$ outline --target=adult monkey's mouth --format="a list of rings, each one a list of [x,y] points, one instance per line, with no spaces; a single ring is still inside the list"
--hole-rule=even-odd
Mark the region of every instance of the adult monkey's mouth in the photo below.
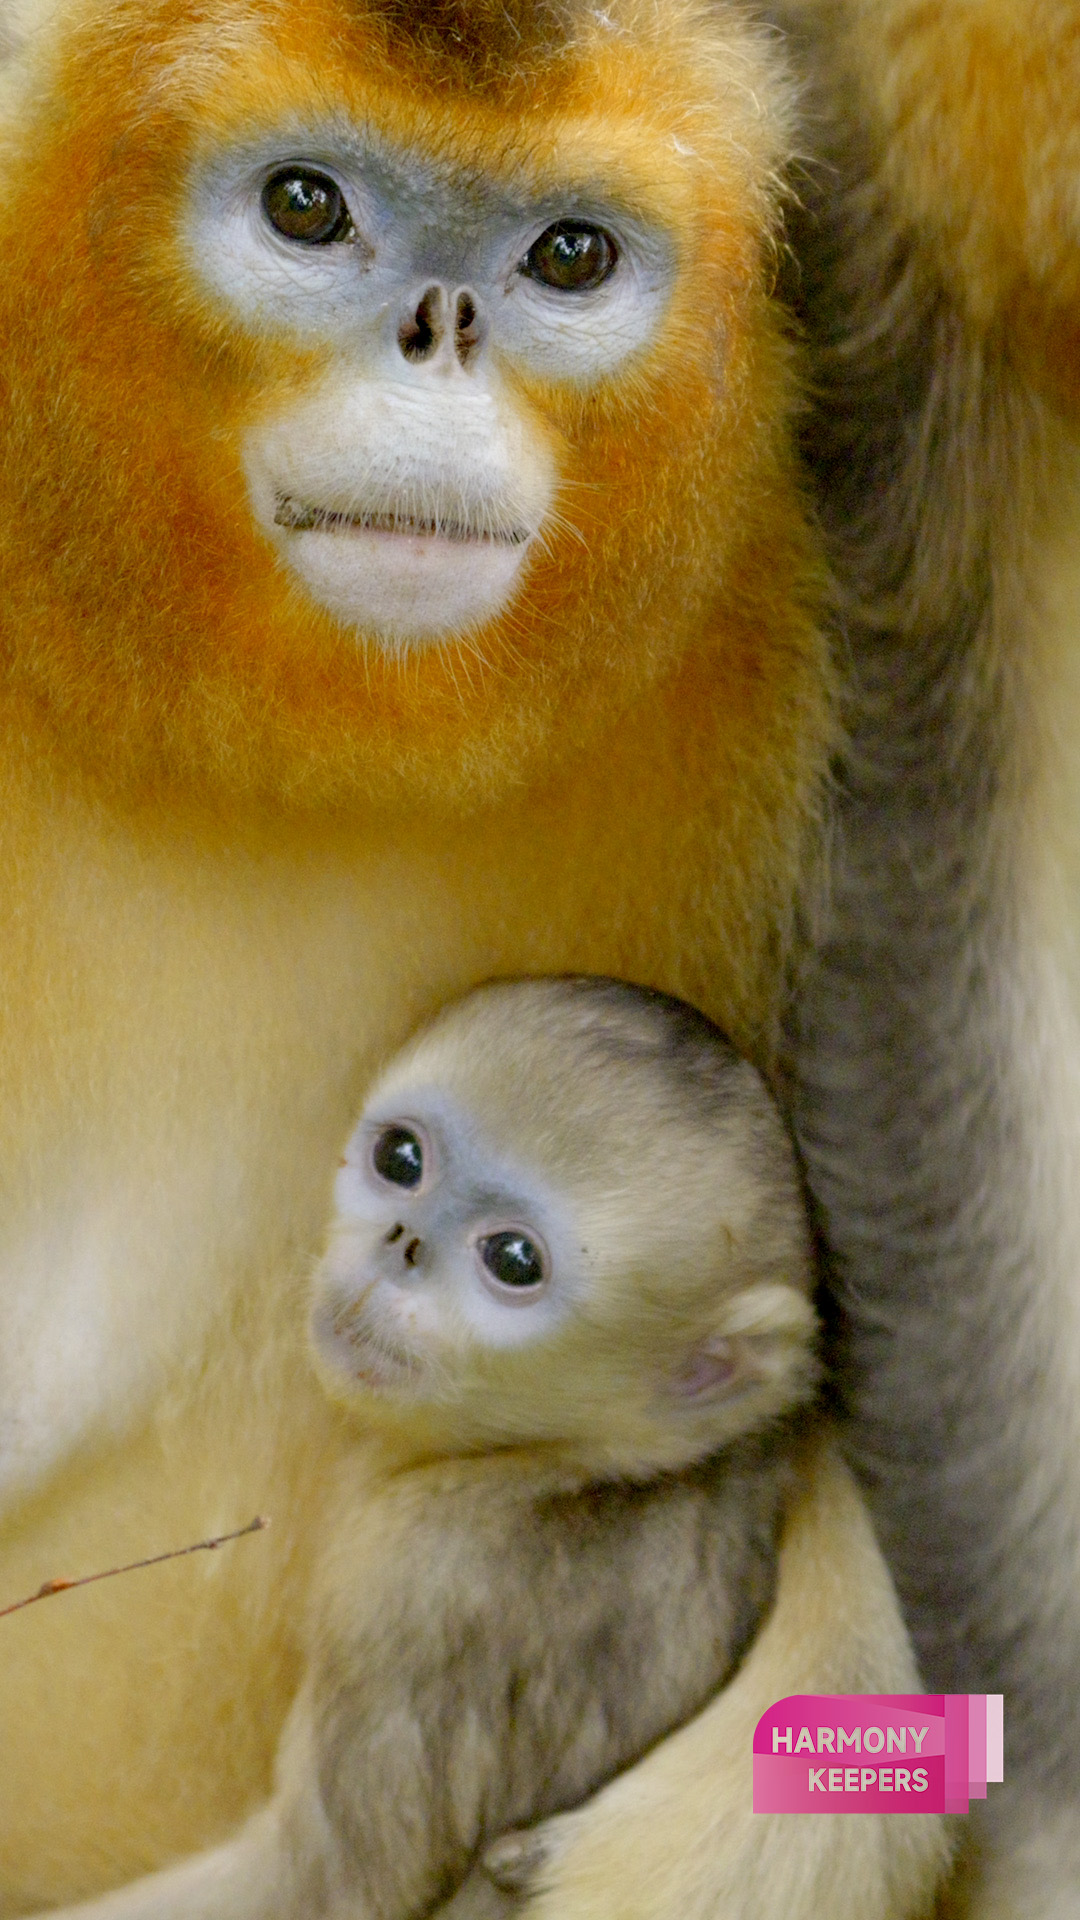
[[[512,417],[505,419],[481,390],[443,393],[441,382],[437,393],[420,392],[377,406],[365,386],[341,399],[321,391],[310,406],[285,415],[271,431],[254,435],[245,452],[250,501],[257,527],[306,596],[365,643],[381,645],[393,655],[475,634],[502,616],[516,593],[552,510],[557,488],[554,456],[544,441]]]
[[[516,526],[505,528],[475,525],[460,521],[437,519],[424,519],[397,512],[364,511],[349,513],[304,503],[288,495],[278,494],[275,505],[274,524],[290,531],[369,532],[412,538],[442,539],[457,544],[477,543],[508,546],[523,546],[532,537],[529,529]]]
[[[277,548],[278,556],[316,603],[346,626],[398,653],[409,646],[436,643],[480,628],[502,613],[534,548],[548,501],[537,498],[535,518],[529,503],[495,485],[450,486],[441,475],[429,485],[409,475],[400,485],[337,487],[285,471],[252,488],[256,517]]]

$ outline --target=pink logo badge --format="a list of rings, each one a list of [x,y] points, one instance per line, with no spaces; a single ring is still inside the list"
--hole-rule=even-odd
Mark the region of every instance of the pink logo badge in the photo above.
[[[970,1798],[986,1798],[987,1784],[1003,1780],[1003,1697],[999,1695],[844,1695],[786,1697],[759,1719],[753,1742],[753,1803],[755,1812],[885,1813],[890,1812],[967,1813]]]

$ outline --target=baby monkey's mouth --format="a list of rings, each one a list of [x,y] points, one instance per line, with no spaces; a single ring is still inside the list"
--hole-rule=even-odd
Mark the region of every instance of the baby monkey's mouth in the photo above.
[[[407,1384],[420,1376],[421,1368],[413,1357],[388,1347],[381,1340],[360,1344],[352,1343],[352,1360],[351,1371],[354,1379],[370,1387],[388,1387]]]
[[[389,1387],[408,1384],[421,1376],[424,1370],[418,1357],[396,1341],[389,1339],[377,1323],[372,1324],[363,1297],[325,1304],[315,1317],[314,1328],[317,1343],[325,1355],[356,1381],[370,1387]]]
[[[477,525],[462,520],[421,518],[397,512],[362,511],[349,513],[308,504],[279,493],[276,500],[275,524],[291,531],[363,531],[417,538],[440,539],[458,544],[479,543],[507,546],[525,545],[531,537],[529,530],[518,526],[502,528]]]

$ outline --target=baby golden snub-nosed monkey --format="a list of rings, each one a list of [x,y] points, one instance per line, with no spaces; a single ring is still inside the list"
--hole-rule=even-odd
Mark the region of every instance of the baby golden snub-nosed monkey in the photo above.
[[[792,1432],[769,1423],[810,1396],[815,1373],[808,1242],[794,1156],[759,1075],[688,1009],[611,984],[569,981],[488,987],[445,1014],[383,1074],[345,1151],[329,1247],[317,1271],[312,1327],[323,1382],[379,1434],[383,1487],[358,1510],[344,1461],[315,1606],[310,1670],[286,1733],[274,1803],[226,1848],[104,1902],[101,1913],[420,1915],[462,1881],[485,1840],[574,1804],[690,1715],[720,1685],[752,1635],[771,1592],[781,1491],[790,1475]],[[377,1547],[378,1577],[367,1594],[354,1569]]]
[[[702,1016],[674,999],[606,980],[570,978],[490,984],[443,1012],[383,1072],[346,1147],[327,1250],[316,1271],[310,1332],[325,1388],[378,1436],[377,1465],[358,1451],[366,1500],[357,1506],[357,1462],[341,1461],[309,1629],[307,1674],[285,1732],[273,1799],[226,1845],[77,1911],[88,1920],[414,1919],[438,1907],[448,1920],[480,1920],[508,1911],[543,1873],[551,1845],[542,1830],[514,1832],[576,1805],[692,1716],[732,1675],[772,1600],[781,1509],[794,1490],[817,1372],[810,1243],[795,1152],[763,1079]],[[940,1822],[922,1816],[922,1874],[940,1855]],[[751,1727],[735,1759],[749,1772]],[[378,1576],[357,1582],[375,1548]]]

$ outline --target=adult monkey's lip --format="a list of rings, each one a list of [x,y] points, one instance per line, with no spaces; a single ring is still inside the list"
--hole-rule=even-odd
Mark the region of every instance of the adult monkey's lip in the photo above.
[[[503,529],[470,525],[460,521],[420,519],[395,512],[366,511],[352,514],[306,503],[280,493],[276,500],[274,519],[276,525],[290,531],[367,532],[404,538],[440,539],[456,544],[474,543],[513,546],[525,545],[531,537],[529,529],[517,527]]]

